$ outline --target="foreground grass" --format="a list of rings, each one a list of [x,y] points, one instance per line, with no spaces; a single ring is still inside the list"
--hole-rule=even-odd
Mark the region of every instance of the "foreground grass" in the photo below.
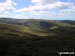
[[[74,51],[75,49],[75,37],[69,35],[69,36],[64,37],[66,36],[64,36],[60,37],[62,36],[51,37],[47,37],[43,38],[37,37],[35,35],[34,39],[33,37],[26,37],[28,38],[24,37],[0,37],[0,56],[55,56],[59,55],[57,53],[60,51]]]

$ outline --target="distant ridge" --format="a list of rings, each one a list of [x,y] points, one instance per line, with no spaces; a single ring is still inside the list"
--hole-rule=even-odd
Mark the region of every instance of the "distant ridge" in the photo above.
[[[13,24],[27,26],[33,28],[42,29],[40,28],[47,29],[48,29],[55,26],[62,27],[70,27],[72,24],[74,26],[75,25],[75,21],[69,20],[48,20],[36,19],[19,19],[7,18],[0,18],[0,22]]]

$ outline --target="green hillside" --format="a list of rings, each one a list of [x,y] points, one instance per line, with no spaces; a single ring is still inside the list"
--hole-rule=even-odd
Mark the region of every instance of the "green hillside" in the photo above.
[[[13,24],[26,26],[32,28],[39,29],[43,30],[41,29],[48,29],[55,26],[60,27],[75,27],[75,21],[61,20],[63,21],[56,20],[58,21],[54,20],[47,20],[35,19],[18,19],[6,18],[0,18],[0,22],[5,23]]]
[[[75,25],[73,20],[73,24],[71,20],[71,22],[64,21],[63,23],[63,21],[47,20],[40,20],[30,19],[26,20],[22,19],[23,20],[19,19],[20,20],[16,19],[9,19],[9,17],[7,21],[5,17],[2,21],[2,19],[0,19],[0,56],[58,56],[58,52],[63,51],[75,51]]]
[[[16,25],[4,23],[0,23],[0,36],[5,36],[6,35],[7,37],[7,35],[10,36],[10,35],[13,36],[30,36],[34,35],[39,36],[44,36],[57,35],[53,33],[48,33],[44,30],[39,30],[31,28],[26,26]],[[4,35],[4,34],[5,34],[5,35]]]

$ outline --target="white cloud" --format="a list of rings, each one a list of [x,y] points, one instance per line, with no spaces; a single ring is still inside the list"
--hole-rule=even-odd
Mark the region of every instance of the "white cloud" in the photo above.
[[[17,3],[12,1],[13,0],[6,0],[6,2],[2,3],[0,3],[0,7],[4,6],[2,7],[7,6],[17,5]]]
[[[59,1],[61,0],[32,0],[33,3],[40,4],[51,4]]]
[[[72,7],[74,5],[73,2],[62,2],[59,0],[33,0],[31,1],[35,3],[35,7],[34,5],[35,9],[36,7],[40,7],[38,9],[40,8],[45,9],[66,9]],[[43,5],[43,3],[44,3],[44,4]],[[36,6],[36,4],[37,4],[37,5]]]
[[[10,12],[6,11],[5,10],[5,14],[10,14]]]
[[[42,11],[36,12],[38,11],[33,11],[29,13],[32,15],[43,16],[63,16],[67,15],[67,14],[59,12],[59,13],[54,12]]]
[[[13,7],[13,5],[17,5],[17,3],[12,1],[13,0],[6,0],[6,2],[2,3],[0,3],[0,9],[5,10],[9,9],[7,10],[12,9],[12,10],[17,9]]]
[[[32,3],[36,3],[35,4],[34,6],[30,6],[27,8],[22,8],[15,11],[15,13],[19,13],[17,12],[23,13],[21,12],[25,13],[29,13],[31,15],[40,15],[38,16],[45,15],[49,15],[47,16],[51,15],[55,16],[59,15],[57,16],[63,16],[67,15],[67,13],[63,13],[66,12],[75,12],[74,7],[75,9],[75,6],[73,2],[62,2],[59,0],[31,0]],[[52,10],[58,10],[58,12],[54,11],[53,13]],[[72,9],[72,10],[71,11],[71,9]],[[70,14],[68,14],[68,15],[69,15]]]
[[[70,8],[60,10],[60,12],[65,13],[72,13],[70,14],[75,13],[75,6],[73,5],[71,5]]]
[[[24,12],[29,11],[29,8],[21,8],[23,9],[15,10],[15,12]]]
[[[65,13],[75,13],[75,9],[68,9],[64,10],[60,10],[60,12]]]
[[[19,14],[21,15],[17,15],[14,17],[18,18],[23,17],[27,17],[23,14]]]
[[[60,1],[57,2],[52,4],[48,4],[42,5],[41,3],[39,7],[39,5],[31,6],[28,8],[24,8],[14,11],[17,12],[26,12],[37,11],[44,10],[48,10],[48,11],[53,9],[57,10],[56,9],[58,10],[70,8],[72,5],[73,7],[73,3],[68,3],[70,2],[64,3],[66,2],[59,2]],[[37,1],[38,3],[38,0],[35,1],[35,0],[32,1],[35,2]]]
[[[72,5],[73,7],[73,3],[65,2],[67,3],[63,2],[58,2],[55,4],[55,8],[58,9],[66,9],[71,7]]]
[[[3,15],[12,13],[8,11],[12,10],[16,10],[16,8],[12,5],[17,5],[17,3],[12,1],[13,0],[6,0],[4,3],[0,2],[0,16],[2,14]]]

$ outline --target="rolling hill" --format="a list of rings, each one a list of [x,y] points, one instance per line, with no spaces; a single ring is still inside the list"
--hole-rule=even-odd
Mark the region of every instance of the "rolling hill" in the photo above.
[[[34,19],[18,19],[6,18],[0,18],[0,22],[2,22],[12,24],[20,25],[27,26],[33,28],[47,28],[47,29],[53,26],[66,27],[71,27],[75,26],[75,21],[63,20],[61,21],[57,20],[59,21],[55,20],[46,20]]]
[[[32,19],[18,19],[4,18],[0,18],[0,56],[57,56],[58,54],[58,52],[63,51],[75,51],[75,21],[71,21],[65,20],[61,21],[57,20],[48,20]]]

